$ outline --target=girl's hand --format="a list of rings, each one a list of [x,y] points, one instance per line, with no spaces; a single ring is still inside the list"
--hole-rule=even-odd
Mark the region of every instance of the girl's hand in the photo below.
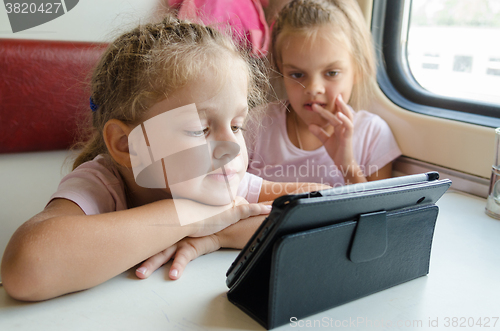
[[[333,135],[328,134],[324,129],[317,125],[311,124],[309,127],[310,132],[314,134],[322,143],[325,147],[328,153],[337,166],[341,167],[350,165],[354,159],[352,147],[353,125],[353,116],[349,108],[340,95],[339,95],[335,101],[337,111],[336,113],[332,113],[317,104],[313,104],[313,111],[317,113],[325,119],[334,129]]]
[[[268,214],[270,211],[270,206],[266,206],[261,204],[249,204],[243,197],[238,197],[234,200],[235,208],[231,205],[227,206],[214,207],[210,206],[203,206],[197,210],[197,213],[203,213],[203,208],[220,208],[221,212],[204,220],[184,226],[188,227],[194,228],[189,237],[203,237],[218,232],[242,219],[244,219],[253,216]],[[197,209],[197,206],[193,207]]]
[[[317,104],[313,104],[313,111],[321,115],[334,128],[334,132],[330,135],[322,128],[314,124],[309,125],[309,130],[320,140],[325,147],[329,155],[342,173],[346,183],[364,182],[366,179],[354,158],[352,143],[353,131],[354,131],[353,122],[353,115],[350,109],[339,94],[335,101],[337,112],[334,114],[323,108]]]
[[[166,263],[172,258],[175,258],[169,271],[169,277],[173,280],[180,278],[187,264],[199,256],[213,252],[217,250],[221,247],[219,242],[216,236],[213,234],[205,237],[194,238],[186,237],[163,251],[151,257],[141,264],[141,265],[136,271],[136,276],[139,278],[144,279],[148,277],[156,270]]]
[[[242,248],[250,238],[264,219],[266,215],[270,212],[271,206],[262,204],[250,204],[245,200],[241,198],[236,201],[239,205],[223,213],[222,217],[239,217],[237,221],[243,219],[219,232],[206,236],[194,238],[186,237],[175,244],[147,259],[141,265],[136,271],[137,277],[143,279],[149,277],[154,271],[173,258],[174,260],[169,272],[169,276],[173,281],[180,277],[188,263],[199,256],[213,252],[223,247],[238,248]],[[257,215],[265,215],[260,217],[248,217]]]

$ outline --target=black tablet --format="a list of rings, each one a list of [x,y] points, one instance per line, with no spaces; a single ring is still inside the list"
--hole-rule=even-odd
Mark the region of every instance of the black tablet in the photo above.
[[[450,179],[440,180],[437,171],[428,173],[405,176],[339,187],[326,190],[294,195],[286,195],[276,199],[273,203],[271,212],[254,234],[232,264],[226,274],[226,284],[230,288],[271,248],[278,238],[288,234],[355,219],[361,214],[376,211],[388,211],[413,206],[419,204],[435,203],[444,194],[451,184]]]

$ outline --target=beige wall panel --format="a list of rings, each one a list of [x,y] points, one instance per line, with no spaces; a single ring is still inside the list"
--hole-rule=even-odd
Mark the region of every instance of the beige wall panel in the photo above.
[[[389,124],[404,155],[422,161],[470,174],[486,178],[490,177],[492,164],[494,156],[494,129],[420,114],[400,108],[393,103],[379,89],[372,106],[369,110],[379,115]],[[371,22],[371,17],[373,6],[373,0],[357,0],[368,23]]]
[[[371,20],[372,11],[373,5],[373,0],[357,0],[358,3],[364,15],[366,21],[370,26]]]
[[[389,124],[404,155],[413,158],[448,168],[482,177],[489,178],[494,155],[494,129],[420,114],[403,109],[394,104],[379,90],[372,106],[369,110],[379,115]]]

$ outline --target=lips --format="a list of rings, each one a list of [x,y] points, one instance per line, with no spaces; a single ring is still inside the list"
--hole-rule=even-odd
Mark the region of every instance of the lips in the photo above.
[[[326,108],[327,105],[328,104],[315,101],[311,101],[304,104],[304,108],[309,111],[313,111],[312,108],[314,104],[316,104],[324,108]]]
[[[235,174],[230,175],[226,176],[225,176],[222,174],[209,174],[211,175],[207,175],[207,179],[208,178],[215,181],[222,182],[224,183],[226,181],[226,177],[228,181],[231,181],[235,176]]]
[[[208,173],[208,175],[223,175],[228,176],[228,177],[233,175],[239,172],[235,169],[229,168],[226,167],[223,172],[222,169],[218,169],[212,172]]]
[[[238,174],[238,170],[236,167],[228,165],[224,165],[224,172],[222,168],[217,169],[207,174],[207,177],[214,180],[219,181],[225,181],[227,177],[227,180],[231,180],[234,176]]]
[[[226,179],[229,181],[233,179],[237,174],[237,172],[235,171],[226,171],[226,175],[221,172],[217,171],[218,172],[215,172],[207,174],[207,178],[217,181],[224,182],[226,181]]]

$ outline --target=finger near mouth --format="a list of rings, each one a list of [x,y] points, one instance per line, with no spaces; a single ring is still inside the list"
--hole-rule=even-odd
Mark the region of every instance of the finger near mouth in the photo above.
[[[312,110],[316,107],[313,106],[317,106],[316,108],[322,109],[326,108],[327,105],[324,103],[307,103],[303,106],[305,106],[305,108]]]

